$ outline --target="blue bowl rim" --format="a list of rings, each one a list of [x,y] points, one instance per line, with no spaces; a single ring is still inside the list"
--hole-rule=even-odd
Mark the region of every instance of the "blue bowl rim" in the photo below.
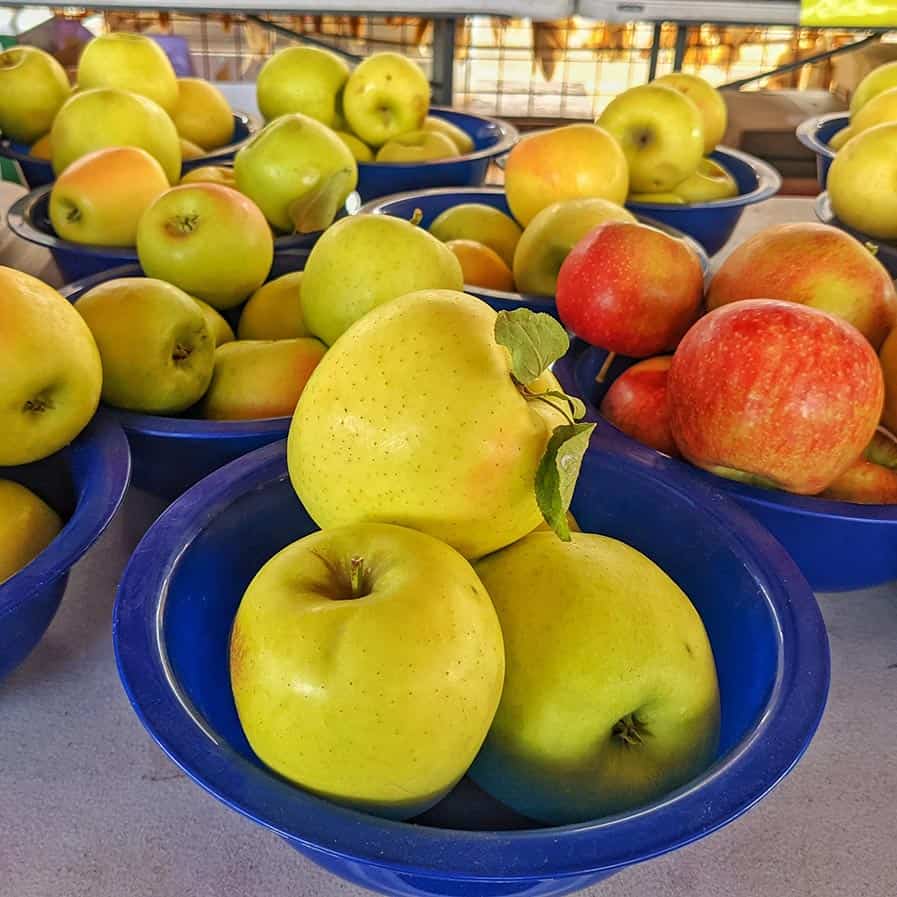
[[[798,125],[795,132],[798,141],[816,154],[831,160],[835,158],[836,154],[827,143],[822,142],[817,133],[825,124],[838,119],[844,120],[846,127],[849,122],[849,112],[836,112],[818,116],[813,116],[805,120]]]
[[[636,474],[693,505],[701,500],[704,512],[716,520],[759,584],[779,638],[777,675],[766,708],[746,738],[698,779],[656,803],[632,813],[584,824],[513,832],[479,832],[430,828],[377,818],[327,802],[290,785],[241,758],[207,731],[188,703],[181,703],[159,634],[172,565],[209,519],[260,482],[286,478],[283,440],[257,450],[215,471],[176,500],[147,532],[128,564],[119,586],[113,616],[113,640],[120,678],[135,712],[151,736],[188,776],[229,807],[289,840],[330,855],[403,872],[472,880],[545,879],[621,868],[691,843],[737,818],[773,788],[799,760],[813,736],[824,711],[830,676],[828,642],[822,615],[808,584],[782,547],[750,515],[716,491],[671,471],[662,476],[635,456],[614,452]],[[706,808],[712,804],[715,818],[708,823]]]
[[[867,521],[897,525],[897,505],[862,504],[811,496],[798,495],[781,490],[769,490],[721,477],[694,466],[683,460],[668,456],[631,438],[605,418],[588,396],[580,396],[578,390],[574,393],[583,400],[591,417],[602,426],[610,428],[614,436],[629,451],[642,457],[648,464],[660,459],[679,475],[687,475],[708,486],[747,501],[754,505],[779,511],[785,510],[807,517],[852,521]],[[575,381],[575,368],[584,351],[603,351],[577,340],[577,346],[563,358],[556,362],[553,369],[568,386]]]
[[[751,191],[733,197],[699,203],[693,203],[682,205],[642,202],[625,202],[626,207],[632,210],[642,210],[663,209],[665,213],[676,214],[684,214],[696,211],[741,207],[762,202],[778,193],[782,185],[782,177],[774,167],[757,157],[739,150],[720,145],[709,156],[721,156],[724,165],[726,158],[735,158],[752,168],[757,179],[757,186]]]
[[[449,187],[420,189],[391,194],[373,199],[361,207],[356,214],[389,214],[383,208],[394,202],[436,196],[459,195],[464,197],[463,202],[476,202],[476,196],[493,195],[505,195],[504,187],[498,186],[490,187]],[[479,296],[511,302],[523,302],[533,306],[555,307],[555,301],[553,296],[523,293],[515,291],[505,291],[465,284],[465,290]],[[705,277],[709,276],[711,265],[710,258],[702,245],[688,234],[670,225],[639,213],[635,217],[642,223],[663,231],[669,235],[682,240],[693,250],[698,257]]]
[[[74,511],[50,545],[21,570],[0,585],[0,618],[28,600],[67,572],[86,552],[104,531],[118,510],[129,485],[131,472],[131,458],[127,440],[121,428],[113,418],[100,409],[82,432],[65,451],[69,451],[74,447],[89,446],[104,454],[106,475],[99,479],[99,486],[89,493],[79,497]],[[4,470],[0,466],[0,477]]]
[[[496,144],[474,152],[453,157],[415,162],[358,162],[359,175],[363,171],[404,170],[463,164],[497,157],[508,153],[520,139],[519,131],[514,125],[505,119],[473,113],[444,106],[430,106],[429,114],[438,113],[437,117],[446,118],[442,113],[465,116],[492,125],[497,129],[500,136]]]
[[[199,157],[182,161],[193,167],[200,167],[204,164],[214,164],[214,160],[223,155],[235,152],[244,145],[258,128],[259,124],[255,117],[248,113],[232,110],[233,119],[245,126],[248,132],[246,136],[238,141],[211,150]],[[8,138],[0,137],[0,155],[20,163],[35,164],[50,164],[49,160],[34,157],[26,153],[20,152],[13,147],[13,142]]]
[[[63,239],[54,233],[39,228],[34,221],[34,209],[52,189],[53,184],[46,184],[32,190],[15,200],[8,209],[6,217],[8,228],[20,238],[53,251],[64,251],[89,257],[110,259],[126,263],[137,263],[138,258],[136,246],[107,246],[77,243]],[[304,234],[282,234],[274,237],[274,253],[300,247],[307,241],[317,238],[323,231]],[[171,189],[180,185],[172,185]]]

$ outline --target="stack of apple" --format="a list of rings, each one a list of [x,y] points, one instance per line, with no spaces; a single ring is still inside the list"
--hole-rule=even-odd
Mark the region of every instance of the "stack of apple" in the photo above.
[[[567,256],[558,279],[557,305],[562,322],[582,338],[613,353],[646,359],[628,368],[609,388],[600,411],[622,431],[664,453],[683,458],[718,475],[761,486],[855,502],[897,503],[897,297],[892,279],[868,247],[838,229],[815,223],[774,226],[747,240],[724,261],[710,283],[703,317],[701,282],[686,256],[640,226],[608,223],[591,233]]]
[[[99,403],[102,373],[96,344],[83,320],[60,294],[31,276],[0,266],[0,447],[0,467],[30,464],[58,451],[75,439],[91,419]],[[35,494],[17,482],[0,476],[0,584],[15,574],[51,543],[63,525],[59,515]]]
[[[389,52],[374,53],[351,71],[345,61],[334,53],[317,47],[299,46],[282,49],[264,64],[257,79],[257,100],[260,111],[269,122],[283,115],[298,113],[312,118],[333,129],[359,163],[411,163],[452,158],[474,151],[474,143],[467,133],[444,119],[429,115],[430,86],[420,67],[400,54]]]

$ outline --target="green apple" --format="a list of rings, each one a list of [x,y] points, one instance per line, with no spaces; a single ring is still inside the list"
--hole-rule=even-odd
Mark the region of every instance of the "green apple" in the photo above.
[[[235,340],[235,335],[231,326],[225,318],[212,306],[200,299],[192,297],[199,306],[205,318],[213,339],[214,345],[217,347]]]
[[[148,277],[115,278],[90,289],[76,302],[75,307],[93,333],[102,361],[102,399],[117,408],[153,414],[174,414],[185,410],[197,402],[206,390],[212,377],[215,341],[202,311],[193,298],[172,284]]]
[[[212,380],[199,406],[199,413],[203,418],[219,420],[265,419],[292,415],[303,389],[311,374],[326,351],[326,347],[315,338],[305,338],[270,340],[239,340],[216,348]]]
[[[821,495],[836,500],[867,504],[897,504],[897,437],[881,426],[860,458],[834,481],[830,485]]]
[[[234,124],[233,113],[227,100],[219,89],[204,79],[192,77],[178,78],[178,100],[172,112],[172,119],[180,136],[206,151],[229,144],[233,140]]]
[[[840,150],[846,142],[854,136],[854,132],[852,126],[847,126],[834,134],[830,139],[828,143],[829,147],[836,152]]]
[[[177,78],[171,63],[159,44],[145,35],[129,32],[114,32],[100,35],[89,41],[84,48],[78,62],[76,81],[79,90],[84,91],[94,88],[117,88],[133,92],[149,98],[169,113],[173,113],[177,106],[178,96]]]
[[[849,130],[849,136],[854,136],[877,125],[897,121],[897,86],[896,86],[875,95],[855,114],[851,117],[849,127],[843,130]],[[842,144],[849,138],[842,138]],[[836,137],[844,132],[836,132]]]
[[[234,169],[238,188],[257,203],[272,226],[283,232],[312,232],[328,226],[357,184],[357,164],[349,148],[331,129],[310,117],[296,113],[279,117],[257,132],[235,156]]]
[[[700,203],[730,198],[738,195],[738,186],[733,176],[721,165],[712,159],[705,158],[700,161],[697,171],[673,188],[673,193],[680,197],[687,203]]]
[[[897,123],[887,123],[875,126],[853,137],[837,154],[829,170],[827,188],[833,211],[839,220],[848,226],[876,238],[887,240],[897,238],[897,192],[892,188],[897,180]]]
[[[891,62],[878,67],[866,75],[860,82],[851,98],[850,107],[851,116],[856,115],[865,104],[878,94],[891,88],[897,87],[897,62]]]
[[[472,779],[494,797],[526,816],[548,824],[573,824],[632,809],[659,798],[699,775],[713,760],[718,744],[720,712],[718,685],[713,655],[702,621],[686,595],[667,574],[637,549],[602,535],[573,533],[571,542],[562,542],[552,533],[538,532],[479,562],[475,567],[495,606],[503,630],[506,655],[506,678],[501,702],[486,742],[471,770]]]
[[[684,199],[676,193],[668,191],[656,192],[640,193],[638,192],[630,193],[626,202],[647,203],[669,205],[685,205],[686,203]]]
[[[430,225],[429,232],[443,242],[460,239],[467,239],[482,243],[497,252],[508,266],[512,266],[516,247],[523,231],[514,219],[492,206],[478,203],[463,203],[447,209],[436,217]]]
[[[336,128],[336,120],[342,91],[349,77],[349,68],[343,59],[333,52],[313,46],[292,46],[280,50],[264,63],[258,75],[256,89],[258,106],[267,122],[285,114],[300,113],[315,119],[329,127]]]
[[[49,131],[56,114],[71,92],[69,81],[64,69],[54,57],[39,48],[28,46],[15,46],[0,53],[0,132],[11,140],[29,144]]]
[[[240,340],[278,340],[310,336],[305,324],[301,301],[301,287],[304,271],[294,271],[273,279],[260,287],[247,301],[241,312],[236,331]]]
[[[711,153],[722,140],[726,130],[728,121],[727,107],[721,92],[700,76],[679,72],[673,72],[656,79],[654,83],[669,87],[683,94],[693,101],[701,113],[704,137],[704,153]]]
[[[76,92],[64,103],[54,120],[50,134],[53,170],[58,175],[72,162],[91,151],[109,146],[137,146],[147,151],[160,162],[170,183],[177,183],[181,172],[181,152],[178,134],[169,116],[160,106],[144,96],[115,88],[96,88]]]
[[[635,192],[661,192],[670,190],[696,171],[704,152],[704,132],[701,114],[696,104],[683,93],[656,83],[632,87],[612,100],[598,120],[598,124],[612,134],[620,142],[629,167],[629,188]]]
[[[179,141],[181,152],[182,160],[194,160],[206,155],[206,151],[198,145],[180,136]]]
[[[373,151],[362,141],[354,135],[345,131],[338,130],[334,132],[347,146],[357,162],[373,162],[375,157]]]
[[[451,158],[460,155],[454,141],[443,134],[422,129],[407,132],[390,139],[377,151],[376,158],[377,163],[412,163]]]
[[[198,167],[188,170],[180,179],[179,184],[208,182],[218,184],[236,189],[236,180],[232,166],[223,166],[211,165]]]
[[[554,296],[559,270],[570,251],[589,232],[606,221],[620,221],[635,222],[636,218],[621,206],[606,199],[593,198],[589,199],[576,199],[555,203],[541,210],[525,228],[516,248],[513,265],[514,279],[519,292],[550,296]]]
[[[33,492],[15,481],[0,478],[0,584],[22,569],[48,546],[60,531],[62,522],[58,514]]]
[[[429,110],[430,86],[424,73],[416,63],[404,56],[394,52],[381,52],[372,55],[359,64],[349,77],[343,93],[343,112],[350,128],[359,138],[372,147],[379,147],[391,139],[406,132],[421,129]]]
[[[105,246],[130,247],[135,245],[138,223],[144,212],[169,186],[165,173],[158,161],[144,150],[137,147],[107,147],[84,155],[67,166],[52,185],[49,201],[49,217],[58,237],[77,243]]]
[[[209,183],[192,183],[171,188],[163,194],[146,210],[139,223],[136,245],[140,264],[146,275],[173,283],[191,295],[202,299],[218,309],[227,309],[239,304],[265,281],[272,265],[274,246],[271,231],[262,213],[252,201],[237,191],[221,185]]]
[[[91,419],[100,399],[102,369],[96,344],[82,319],[59,293],[36,278],[0,265],[0,356],[3,372],[0,380],[0,466],[27,464],[52,454],[71,442]]]
[[[521,390],[511,373],[512,357],[496,337],[497,315],[486,303],[454,290],[426,290],[403,295],[369,312],[341,336],[325,355],[302,394],[288,435],[288,467],[293,486],[312,518],[323,528],[368,520],[403,524],[439,537],[468,557],[478,557],[517,540],[537,526],[542,517],[536,496],[536,475],[553,430],[566,420],[552,401],[535,398],[545,391],[561,392],[556,378],[545,369]],[[306,271],[302,302],[308,313],[307,292],[311,270]]]
[[[466,560],[444,543],[414,530],[378,523],[360,523],[314,533],[284,548],[263,567],[248,586],[236,614],[230,642],[230,676],[237,713],[251,747],[264,763],[287,779],[330,800],[388,818],[407,819],[431,807],[461,779],[482,744],[501,695],[504,665],[501,631],[489,597]]]
[[[454,143],[459,154],[469,154],[475,151],[475,145],[473,139],[459,127],[447,120],[436,116],[426,116],[423,125],[424,130],[442,134],[450,139]]]
[[[387,215],[359,215],[345,218],[330,227],[313,247],[306,263],[302,286],[302,308],[308,330],[330,346],[349,327],[373,308],[412,291],[428,289],[462,290],[463,278],[460,264],[450,249],[426,231],[407,221]]]

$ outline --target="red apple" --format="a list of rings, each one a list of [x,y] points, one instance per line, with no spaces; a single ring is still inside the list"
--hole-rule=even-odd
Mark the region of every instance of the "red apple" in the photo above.
[[[874,350],[858,330],[838,317],[800,304],[769,300],[744,300],[712,311],[694,325],[675,351],[669,375],[668,394],[672,434],[683,456],[696,465],[722,475],[805,494],[817,494],[826,488],[860,456],[878,426],[884,395],[883,375]]]
[[[712,279],[707,298],[708,310],[742,299],[776,299],[796,302],[838,315],[856,326],[877,350],[897,319],[897,292],[888,272],[870,249],[840,229],[817,223],[793,223],[766,228],[745,241],[725,260]]]
[[[697,317],[703,296],[703,275],[699,259],[686,243],[652,227],[637,223],[611,221],[600,225],[577,244],[564,261],[558,274],[556,300],[559,315],[566,327],[587,342],[616,353],[634,357],[645,357],[672,350]]]
[[[639,362],[628,369],[615,380],[608,390],[600,406],[600,411],[612,424],[632,438],[668,455],[677,457],[679,453],[670,430],[667,397],[668,373],[673,356],[659,356]]]
[[[826,489],[823,495],[829,498],[857,503],[874,504],[897,504],[897,439],[880,427],[861,457],[852,465]]]

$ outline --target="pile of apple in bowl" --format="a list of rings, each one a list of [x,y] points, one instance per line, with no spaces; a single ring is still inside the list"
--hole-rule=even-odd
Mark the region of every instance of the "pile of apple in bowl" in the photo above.
[[[559,276],[557,302],[562,322],[592,347],[559,362],[557,373],[566,387],[586,399],[592,420],[599,414],[628,436],[667,455],[685,460],[752,511],[788,549],[814,587],[823,591],[855,588],[897,578],[897,441],[894,437],[897,294],[890,276],[868,248],[839,229],[810,223],[773,226],[739,245],[714,273],[705,298],[698,289],[686,295],[673,268],[653,265],[653,271],[622,279],[607,265],[610,234],[597,231],[571,252]],[[648,263],[630,253],[628,270],[648,272]],[[634,303],[632,284],[656,277],[653,292],[642,287]]]

